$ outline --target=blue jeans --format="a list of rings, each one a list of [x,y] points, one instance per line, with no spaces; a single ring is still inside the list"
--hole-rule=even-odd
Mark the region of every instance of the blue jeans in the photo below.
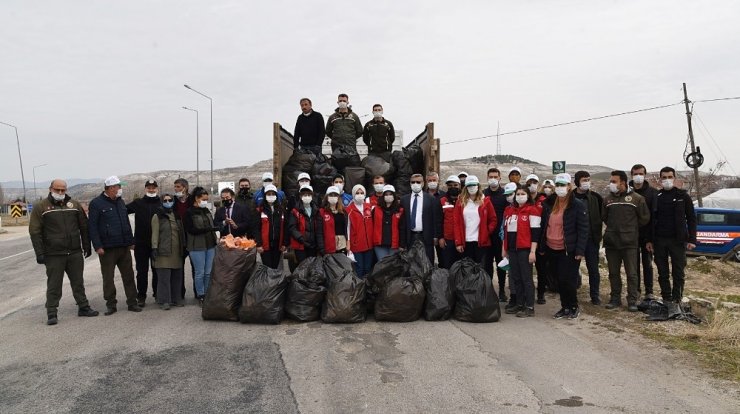
[[[210,283],[210,279],[215,253],[215,247],[207,250],[190,251],[189,253],[194,266],[195,276],[195,285],[196,295],[200,297],[204,297]]]
[[[370,273],[372,267],[373,259],[373,250],[371,249],[364,252],[353,252],[354,257],[356,261],[355,266],[356,273],[359,278],[364,279],[366,275]]]
[[[592,300],[599,299],[600,278],[599,267],[599,245],[594,242],[590,237],[586,244],[585,255],[585,261],[589,276],[589,284],[590,296]]]
[[[387,256],[394,254],[398,252],[398,249],[393,249],[389,247],[377,246],[374,249],[376,260],[379,261],[386,257]]]

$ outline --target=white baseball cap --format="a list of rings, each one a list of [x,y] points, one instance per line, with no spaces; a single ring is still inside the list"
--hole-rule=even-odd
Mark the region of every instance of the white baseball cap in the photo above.
[[[474,175],[471,175],[466,177],[465,184],[466,188],[468,186],[479,185],[479,181],[478,177]]]
[[[538,182],[540,181],[538,176],[535,174],[530,174],[526,177],[525,182],[530,180],[534,180]]]
[[[269,184],[264,187],[264,193],[267,193],[268,191],[272,191],[276,193],[278,192],[277,188],[275,185]]]
[[[383,193],[387,192],[388,191],[395,193],[395,189],[394,186],[390,185],[385,185],[383,188]]]
[[[460,184],[461,182],[461,181],[458,176],[452,175],[447,178],[446,183],[454,182],[455,183]]]
[[[300,188],[299,192],[308,191],[314,192],[312,186],[308,185],[305,185]]]
[[[468,175],[468,173],[464,171],[462,171],[458,174],[458,178],[459,176],[463,176],[467,177]]]
[[[109,176],[104,182],[105,186],[107,187],[116,185],[120,185],[125,184],[116,176]]]
[[[273,181],[274,181],[273,174],[269,172],[264,172],[262,176],[262,181],[268,181],[266,180]]]
[[[508,175],[510,175],[515,172],[519,173],[521,176],[521,170],[520,168],[515,166],[516,167],[513,167],[509,170]]]
[[[547,179],[546,179],[543,184],[544,185],[554,185],[554,184],[553,180]]]
[[[299,174],[297,180],[299,181],[303,179],[311,180],[310,175],[307,173],[303,172]]]
[[[340,194],[339,188],[336,186],[329,186],[327,189],[325,194],[328,195],[333,193],[338,194]]]
[[[514,183],[507,183],[504,188],[504,194],[507,195],[511,194],[515,192],[517,188],[517,185]]]
[[[558,184],[568,184],[571,182],[571,178],[570,174],[566,173],[560,173],[562,174],[558,174],[555,178],[555,183]]]

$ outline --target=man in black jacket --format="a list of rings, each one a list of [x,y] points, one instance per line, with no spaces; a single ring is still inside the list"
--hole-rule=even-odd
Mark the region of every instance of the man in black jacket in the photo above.
[[[395,133],[393,124],[383,116],[383,107],[379,104],[375,104],[372,109],[373,119],[369,121],[364,125],[363,132],[363,142],[367,145],[369,153],[380,154],[388,153],[392,151],[392,145],[395,139]]]
[[[497,219],[497,224],[495,232],[490,235],[491,241],[486,262],[484,268],[488,274],[493,275],[494,265],[502,260],[502,241],[501,228],[503,223],[504,211],[508,203],[500,182],[501,178],[501,174],[498,168],[493,167],[488,170],[487,174],[488,182],[488,186],[483,192],[486,197],[488,197],[493,205]],[[499,285],[499,300],[504,302],[508,300],[505,294],[506,271],[496,267]]]
[[[412,193],[405,195],[401,198],[401,204],[407,215],[407,246],[404,247],[410,248],[416,240],[421,240],[424,244],[426,253],[431,263],[434,264],[434,247],[442,236],[442,224],[443,220],[441,203],[433,196],[423,191],[424,179],[421,174],[413,174],[410,180]]]
[[[254,218],[246,206],[234,202],[235,193],[229,188],[224,188],[221,193],[222,206],[217,209],[214,218],[214,223],[219,229],[221,237],[231,234],[235,237],[247,237],[251,239],[255,238],[255,232],[253,226],[254,222]]]
[[[141,307],[145,306],[148,282],[149,265],[152,251],[151,244],[151,224],[152,218],[162,206],[158,191],[158,184],[155,180],[151,179],[145,182],[145,193],[144,197],[139,198],[126,205],[127,213],[134,214],[135,226],[134,238],[135,242],[134,255],[136,266],[137,304]],[[152,265],[152,284],[153,296],[156,297],[156,292],[158,280],[156,271]]]
[[[676,176],[675,170],[670,167],[665,167],[660,170],[660,176],[662,189],[658,192],[653,212],[655,216],[653,221],[654,229],[654,243],[647,243],[647,249],[653,251],[658,272],[658,279],[661,289],[661,295],[664,302],[671,301],[678,302],[682,299],[685,275],[686,257],[686,250],[692,250],[696,247],[697,223],[692,200],[687,191],[675,188],[674,183]],[[673,285],[671,288],[671,272],[673,279]],[[672,269],[669,269],[669,256]]]
[[[591,190],[591,181],[590,174],[586,171],[581,170],[576,173],[574,179],[576,188],[575,193],[575,197],[582,201],[586,205],[589,218],[589,236],[586,247],[585,254],[585,261],[589,276],[589,291],[592,305],[600,305],[601,301],[599,293],[600,287],[599,258],[599,250],[602,239],[603,227],[602,221],[603,199],[600,194]]]
[[[649,223],[639,228],[639,239],[637,275],[638,292],[640,289],[640,282],[641,276],[640,263],[644,273],[645,299],[653,299],[653,285],[654,276],[652,264],[653,262],[653,256],[651,252],[647,250],[647,243],[653,241],[653,211],[656,200],[657,192],[646,180],[646,167],[641,164],[637,164],[632,167],[630,174],[632,179],[629,184],[636,192],[645,198],[646,203],[651,213],[651,218]]]
[[[294,130],[294,149],[303,148],[308,150],[318,156],[322,153],[322,146],[325,135],[325,128],[324,119],[321,113],[312,110],[312,101],[308,98],[301,98],[300,103],[302,113],[298,116]]]

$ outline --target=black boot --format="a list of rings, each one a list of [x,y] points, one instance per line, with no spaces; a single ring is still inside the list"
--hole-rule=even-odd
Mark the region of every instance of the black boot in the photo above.
[[[49,314],[48,316],[47,325],[56,325],[58,322],[57,315],[55,314]]]
[[[93,310],[90,306],[86,306],[81,308],[78,310],[78,316],[83,317],[94,317],[99,315],[99,311]]]

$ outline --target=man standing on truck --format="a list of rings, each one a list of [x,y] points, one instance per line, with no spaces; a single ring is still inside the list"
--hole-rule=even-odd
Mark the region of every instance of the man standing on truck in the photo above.
[[[321,113],[312,110],[312,101],[308,98],[303,98],[299,101],[302,113],[298,116],[294,130],[294,149],[302,148],[310,151],[318,156],[322,153],[322,146],[325,135],[324,119]]]
[[[383,113],[383,107],[379,104],[375,104],[372,109],[373,119],[366,123],[363,130],[363,141],[368,147],[368,153],[377,154],[386,154],[392,151],[392,145],[395,139],[395,133],[393,125],[390,121],[384,118]]]
[[[328,119],[325,131],[326,135],[331,139],[331,143],[332,151],[341,146],[350,147],[356,154],[356,142],[358,138],[362,136],[363,128],[359,116],[352,111],[348,103],[348,95],[343,93],[338,95],[338,107],[332,115]]]

